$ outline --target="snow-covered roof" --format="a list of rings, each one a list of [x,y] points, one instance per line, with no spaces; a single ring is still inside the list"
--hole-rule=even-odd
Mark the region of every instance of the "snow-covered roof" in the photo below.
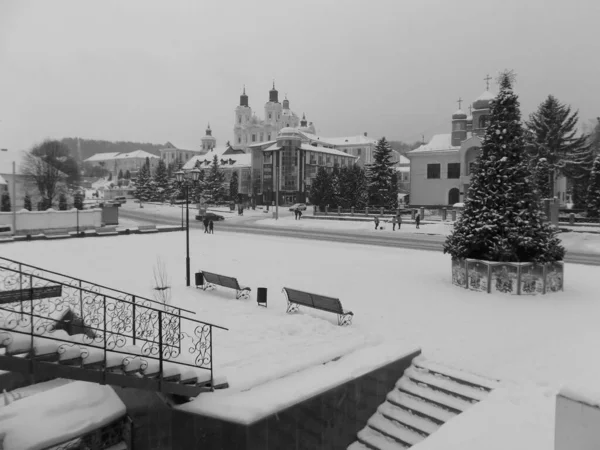
[[[261,147],[268,144],[275,144],[276,142],[276,140],[272,140],[270,141],[266,141],[248,145],[249,148],[254,148]]]
[[[408,152],[409,156],[411,154],[428,152],[447,151],[458,151],[460,147],[454,146],[451,145],[451,134],[437,134],[439,135],[434,135],[428,143],[422,145],[416,149]]]
[[[400,155],[398,164],[403,165],[401,164],[405,164],[409,165],[410,164],[410,160],[404,156],[402,155]]]
[[[159,157],[155,155],[140,149],[132,152],[126,153],[120,153],[115,156],[114,159],[121,159],[142,158],[159,158]]]
[[[497,95],[493,93],[487,90],[486,89],[476,100],[476,101],[483,100],[493,100],[496,96]]]
[[[7,185],[7,183],[5,179],[0,175],[0,185]]]
[[[118,154],[119,156],[119,152],[108,152],[106,153],[97,153],[88,158],[83,161],[86,162],[91,162],[111,160],[115,159]]]
[[[466,118],[467,116],[465,112],[461,109],[459,109],[453,113],[452,117],[455,118]]]
[[[302,130],[302,134],[309,140],[322,142],[326,144],[337,146],[362,145],[376,144],[378,140],[367,137],[363,135],[352,136],[346,137],[336,137],[332,138],[319,136],[303,131]]]
[[[334,149],[306,144],[302,143],[300,148],[303,150],[308,151],[318,152],[331,155],[338,156],[342,156],[354,158],[356,159],[358,157],[355,157],[342,151]]]
[[[224,167],[233,168],[251,167],[251,159],[252,155],[247,153],[241,154],[230,154],[222,155],[226,149],[220,153],[214,152],[210,152],[204,155],[195,156],[185,163],[182,170],[192,170],[198,161],[205,167],[212,163],[212,162],[216,154],[220,164],[221,164],[221,159],[227,161],[227,164],[223,164]]]
[[[23,150],[13,151],[6,151],[2,150],[0,153],[0,174],[12,174],[13,172],[12,163],[15,162],[15,173],[21,175],[22,171],[21,166],[25,160],[27,152]]]

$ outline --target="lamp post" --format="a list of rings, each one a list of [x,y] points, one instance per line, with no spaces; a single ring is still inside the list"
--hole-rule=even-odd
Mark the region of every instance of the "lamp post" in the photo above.
[[[200,175],[200,170],[196,168],[191,171],[192,175],[192,180],[186,179],[185,174],[182,170],[175,173],[176,180],[179,184],[185,188],[186,216],[186,286],[189,287],[190,285],[190,268],[189,245],[189,190],[190,186],[196,185],[199,179]]]

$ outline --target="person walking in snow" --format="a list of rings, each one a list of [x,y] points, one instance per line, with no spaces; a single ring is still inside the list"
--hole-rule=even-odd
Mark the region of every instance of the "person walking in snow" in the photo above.
[[[205,228],[204,233],[208,233],[209,232],[208,228],[209,226],[209,222],[208,218],[205,217],[203,221],[203,224]]]
[[[295,220],[298,220],[298,215],[299,211],[297,207],[296,209],[294,209]]]
[[[400,214],[398,214],[397,217],[398,226],[398,230],[400,231],[402,223],[402,218]]]
[[[379,219],[378,217],[374,217],[375,230],[377,230],[379,226]]]
[[[302,215],[302,212],[299,208],[298,210],[298,220],[300,220]]]
[[[214,223],[211,219],[209,222],[209,234],[214,234]]]
[[[415,218],[416,228],[419,229],[420,227],[419,228],[420,222],[420,213],[417,213],[416,217]]]
[[[396,223],[397,225],[397,219],[395,215],[392,219],[393,231],[395,231]]]

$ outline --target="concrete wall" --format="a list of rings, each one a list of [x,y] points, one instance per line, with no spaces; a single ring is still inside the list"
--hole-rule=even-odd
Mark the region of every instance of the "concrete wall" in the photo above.
[[[559,394],[556,403],[555,442],[555,450],[596,450],[600,448],[600,407],[589,405],[581,401],[572,399]]]
[[[100,227],[102,222],[102,209],[81,210],[77,215],[77,209],[73,209],[66,211],[58,211],[50,209],[46,211],[33,211],[21,210],[16,212],[16,234],[23,234],[28,232],[48,229],[69,228],[75,229],[77,226],[77,217],[78,215],[79,227],[80,229]],[[13,212],[0,212],[0,225],[13,225]]]
[[[461,182],[460,178],[454,179],[448,179],[448,171],[447,167],[448,163],[454,163],[459,162],[459,152],[437,153],[433,153],[425,155],[415,155],[411,158],[410,173],[410,203],[417,205],[444,205],[448,204],[448,194],[451,188],[461,188]],[[441,167],[440,179],[427,179],[427,164],[439,163]]]

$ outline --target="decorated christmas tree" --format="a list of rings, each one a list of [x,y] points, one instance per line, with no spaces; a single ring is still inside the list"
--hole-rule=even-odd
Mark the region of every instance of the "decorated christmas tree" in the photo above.
[[[448,253],[454,258],[470,258],[491,261],[514,262],[540,262],[559,261],[563,259],[565,251],[556,237],[556,232],[544,219],[538,203],[527,165],[527,159],[524,151],[523,132],[518,99],[512,90],[513,76],[509,71],[500,75],[500,93],[491,103],[491,115],[476,168],[471,176],[470,186],[462,215],[444,245],[444,253]]]

